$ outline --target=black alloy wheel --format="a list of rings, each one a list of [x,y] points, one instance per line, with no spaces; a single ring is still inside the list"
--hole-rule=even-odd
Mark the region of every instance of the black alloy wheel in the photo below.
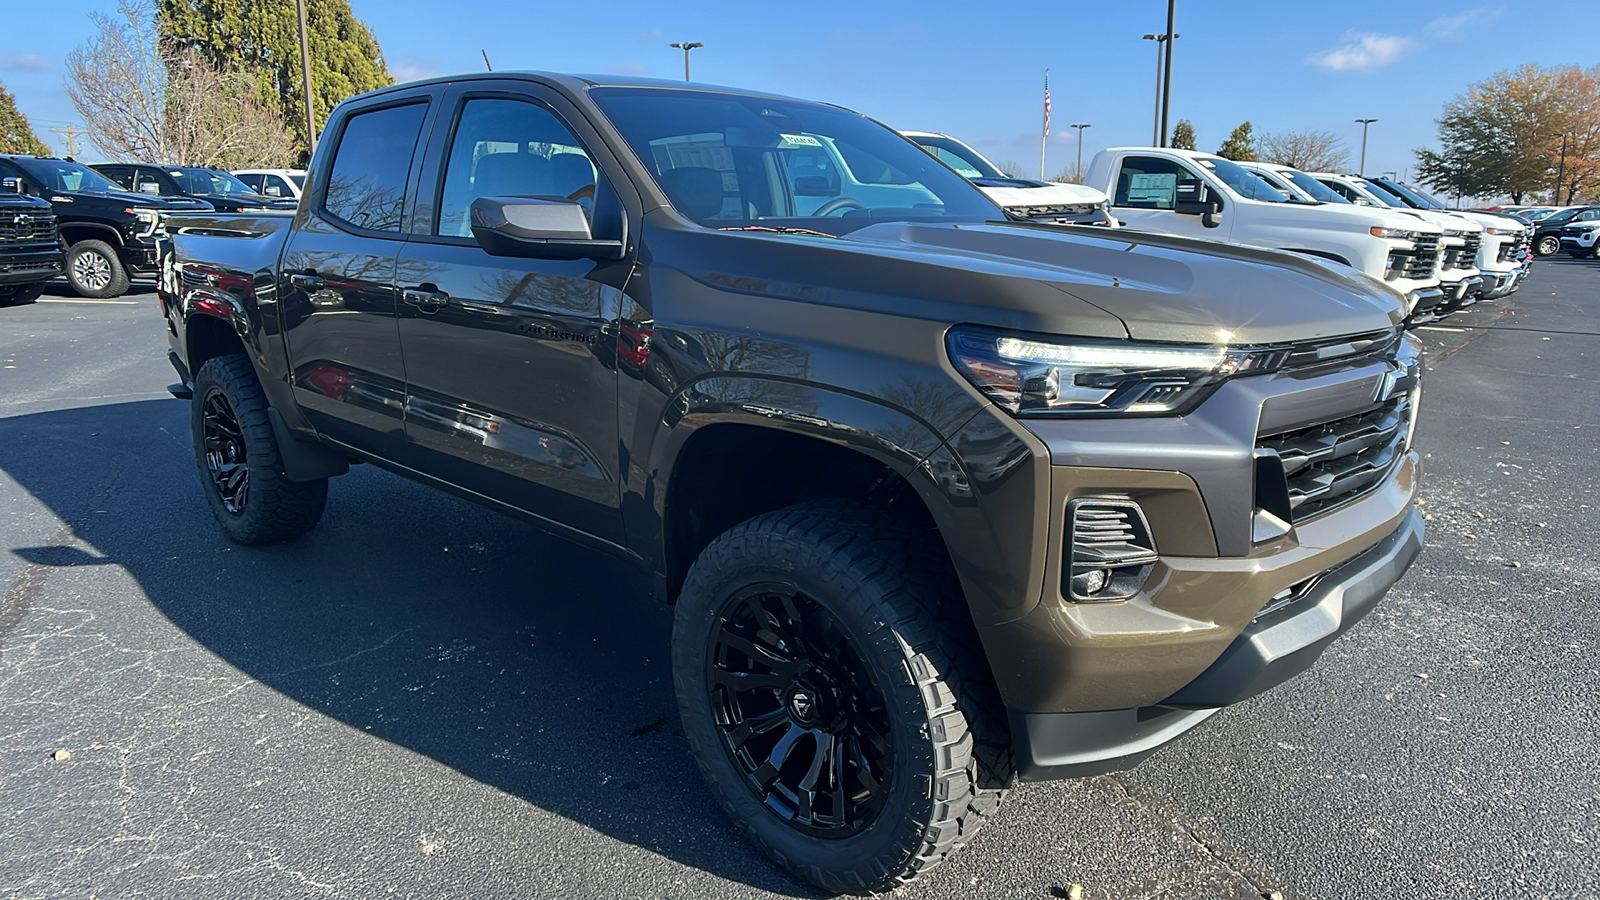
[[[249,472],[246,446],[237,416],[222,389],[216,386],[204,396],[202,412],[202,426],[205,464],[223,506],[230,514],[243,515],[249,499]]]
[[[876,820],[888,797],[894,757],[889,716],[883,694],[856,645],[829,611],[787,584],[767,583],[750,586],[732,597],[718,617],[706,668],[709,697],[723,746],[754,796],[770,811],[800,831],[822,838],[859,834]]]

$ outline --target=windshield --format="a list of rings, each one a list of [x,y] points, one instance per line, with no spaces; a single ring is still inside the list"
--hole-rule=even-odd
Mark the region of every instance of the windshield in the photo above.
[[[1408,209],[1412,206],[1382,186],[1368,179],[1360,179],[1359,183],[1366,192],[1387,206],[1403,209]]]
[[[1276,171],[1249,169],[1251,173],[1272,187],[1285,195],[1291,203],[1315,205],[1316,200],[1303,196],[1299,191],[1287,184],[1282,175]]]
[[[918,136],[911,139],[967,179],[985,178],[1005,178],[1009,177],[970,147],[955,139],[946,137]]]
[[[1326,184],[1303,172],[1296,170],[1289,170],[1280,173],[1296,186],[1317,200],[1326,203],[1337,203],[1350,204],[1350,201],[1330,188]]]
[[[1413,189],[1392,180],[1385,179],[1375,184],[1391,193],[1397,196],[1414,208],[1423,209],[1438,209],[1442,208],[1437,202],[1423,196]]]
[[[1289,198],[1248,170],[1226,159],[1209,157],[1200,157],[1196,161],[1209,170],[1219,178],[1241,197],[1267,202],[1283,203],[1288,202]]]
[[[185,193],[199,195],[256,195],[255,191],[231,174],[218,170],[196,167],[177,167],[165,170],[177,183],[180,189]]]
[[[33,179],[37,181],[47,190],[70,192],[84,191],[91,192],[125,192],[122,188],[102,175],[78,163],[55,159],[29,159],[13,158],[15,162]]]
[[[800,228],[837,236],[878,220],[920,221],[939,220],[994,221],[1004,216],[978,189],[900,135],[860,115],[845,110],[796,101],[679,90],[603,88],[590,93],[679,212],[701,225],[714,228]]]
[[[1538,220],[1545,224],[1561,224],[1573,218],[1582,208],[1576,207],[1567,209],[1555,210]]]

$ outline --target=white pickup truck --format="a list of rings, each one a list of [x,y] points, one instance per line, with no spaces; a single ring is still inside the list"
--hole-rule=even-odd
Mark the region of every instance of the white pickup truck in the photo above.
[[[1484,227],[1474,220],[1448,212],[1414,209],[1400,199],[1369,180],[1357,176],[1332,173],[1309,173],[1354,204],[1370,209],[1388,209],[1444,229],[1444,241],[1441,255],[1439,275],[1446,298],[1441,310],[1450,311],[1473,303],[1479,295],[1483,280],[1478,261],[1484,238]]]
[[[1210,154],[1165,148],[1127,147],[1102,150],[1093,160],[1085,183],[1110,195],[1112,214],[1130,227],[1294,252],[1350,266],[1406,296],[1413,322],[1429,318],[1443,298],[1438,271],[1442,229],[1413,217],[1382,209],[1329,204],[1296,203],[1232,161]]]
[[[1531,259],[1532,228],[1509,216],[1470,210],[1450,210],[1436,198],[1419,189],[1390,178],[1378,177],[1367,181],[1390,192],[1413,209],[1434,212],[1444,212],[1479,223],[1484,229],[1484,238],[1476,261],[1482,276],[1481,297],[1494,299],[1514,293],[1526,273]]]
[[[931,132],[901,131],[903,135],[977,186],[1014,220],[1118,227],[1119,223],[1109,212],[1108,196],[1103,192],[1081,184],[1039,181],[1014,177],[1004,172],[970,146],[951,136]]]

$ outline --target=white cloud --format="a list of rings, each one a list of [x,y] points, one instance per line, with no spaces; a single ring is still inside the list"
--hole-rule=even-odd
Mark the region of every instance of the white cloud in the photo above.
[[[438,61],[433,59],[423,59],[412,57],[403,57],[391,68],[391,73],[399,84],[433,77],[442,73]]]
[[[1338,45],[1330,49],[1311,54],[1307,58],[1309,63],[1330,71],[1371,71],[1392,63],[1417,45],[1417,41],[1411,37],[1350,30],[1343,34]]]
[[[10,54],[0,54],[0,69],[40,72],[47,71],[52,68],[52,61],[43,56],[24,54],[18,55]]]
[[[1424,29],[1424,33],[1431,37],[1446,38],[1457,37],[1470,26],[1489,21],[1498,17],[1502,11],[1497,8],[1475,7],[1456,14],[1440,16],[1429,22]]]

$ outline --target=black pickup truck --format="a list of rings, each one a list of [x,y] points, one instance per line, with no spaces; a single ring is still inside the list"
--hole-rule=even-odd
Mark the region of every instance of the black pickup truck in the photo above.
[[[212,168],[193,166],[168,166],[139,163],[101,163],[91,167],[127,191],[167,198],[185,198],[203,202],[219,212],[263,212],[292,211],[297,205],[295,199],[269,197],[256,192],[231,173]]]
[[[181,197],[169,200],[128,192],[90,168],[69,159],[0,154],[0,186],[43,199],[52,206],[61,239],[66,246],[65,274],[71,287],[82,296],[101,299],[119,296],[127,291],[132,275],[156,275],[158,267],[158,241],[166,214],[176,211],[191,212],[212,210],[209,204]]]
[[[885,890],[927,871],[973,837],[1015,780],[1093,774],[1130,766],[1218,711],[1294,676],[1378,602],[1420,551],[1419,458],[1411,443],[1420,394],[1419,345],[1402,331],[1404,299],[1375,281],[1291,255],[1167,236],[1011,222],[979,189],[890,129],[836,106],[673,82],[494,72],[397,86],[347,100],[331,116],[294,216],[176,216],[160,296],[205,496],[223,532],[246,545],[290,539],[317,525],[332,478],[362,460],[527,520],[641,568],[675,609],[672,664],[685,735],[714,794],[745,834],[793,873],[836,892]],[[837,197],[798,196],[790,155],[825,145],[869,177]]]
[[[51,206],[44,200],[14,192],[0,191],[0,307],[32,303],[42,292],[45,282],[63,272],[63,252]]]

